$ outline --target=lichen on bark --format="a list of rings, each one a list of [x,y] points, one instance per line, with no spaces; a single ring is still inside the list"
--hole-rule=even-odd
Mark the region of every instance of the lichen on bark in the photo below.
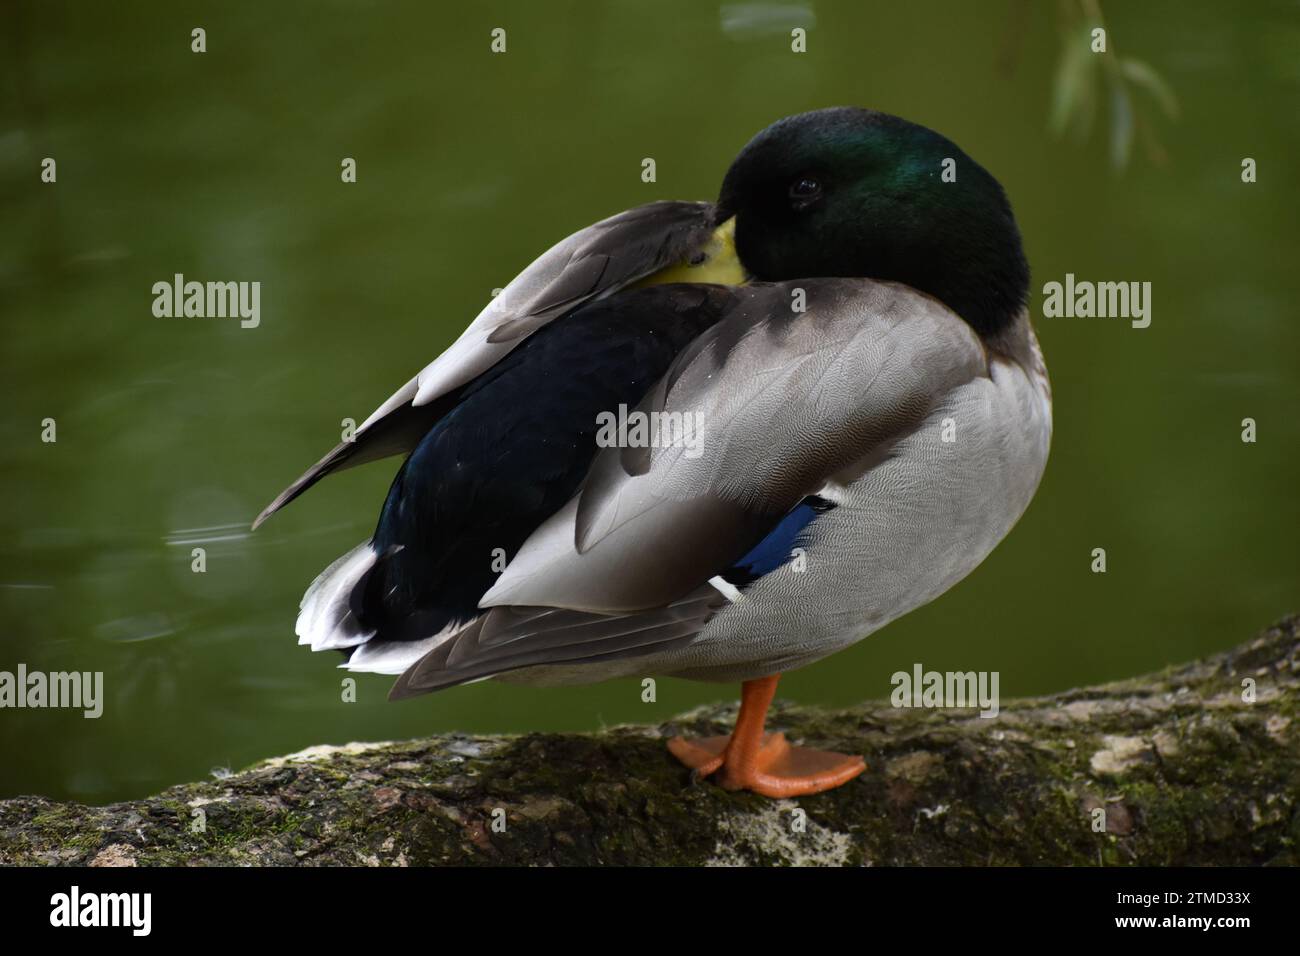
[[[665,752],[664,739],[674,733],[725,733],[735,715],[735,704],[700,708],[660,726],[622,727],[595,734],[445,735],[423,740],[317,748],[265,761],[229,777],[177,786],[153,797],[98,808],[25,796],[0,802],[0,864],[131,865],[759,864],[954,865],[1295,864],[1300,861],[1300,729],[1296,724],[1295,691],[1300,679],[1300,618],[1291,617],[1234,650],[1145,677],[1038,698],[1004,702],[997,720],[980,719],[972,711],[895,709],[878,701],[835,712],[776,704],[768,725],[810,745],[866,754],[869,770],[841,789],[797,800],[774,801],[696,781]],[[1247,677],[1255,683],[1253,702],[1242,691]]]

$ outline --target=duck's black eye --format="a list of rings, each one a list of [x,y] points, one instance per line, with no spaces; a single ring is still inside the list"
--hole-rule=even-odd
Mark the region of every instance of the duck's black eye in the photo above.
[[[814,178],[805,176],[795,179],[791,184],[789,190],[789,197],[794,208],[799,209],[805,208],[820,197],[822,190],[820,182]]]

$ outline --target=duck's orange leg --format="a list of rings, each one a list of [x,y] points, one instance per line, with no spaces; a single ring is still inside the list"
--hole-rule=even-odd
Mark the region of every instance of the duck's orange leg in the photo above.
[[[782,733],[767,734],[763,732],[766,713],[774,696],[780,674],[744,682],[740,709],[732,736],[688,739],[676,736],[667,743],[670,753],[701,776],[708,776],[720,770],[718,781],[727,790],[747,789],[769,797],[791,797],[817,793],[840,786],[860,774],[867,767],[862,757],[792,746]]]

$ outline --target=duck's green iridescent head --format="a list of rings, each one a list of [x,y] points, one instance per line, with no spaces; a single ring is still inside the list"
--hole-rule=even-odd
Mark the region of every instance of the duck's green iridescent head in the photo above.
[[[757,135],[739,154],[724,179],[719,199],[723,217],[736,216],[736,247],[741,262],[756,279],[772,281],[831,276],[896,280],[940,299],[982,335],[991,335],[1012,322],[1027,300],[1029,276],[1018,229],[1006,195],[997,180],[944,136],[894,116],[860,108],[840,107],[783,118]]]

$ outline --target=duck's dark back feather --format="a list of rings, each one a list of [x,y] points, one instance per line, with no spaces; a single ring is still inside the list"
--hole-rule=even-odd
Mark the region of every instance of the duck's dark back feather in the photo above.
[[[535,333],[512,353],[461,391],[457,405],[440,418],[404,463],[390,489],[374,535],[375,564],[354,589],[350,606],[364,627],[376,630],[375,641],[415,641],[477,616],[479,600],[526,538],[548,517],[575,494],[596,452],[597,415],[625,405],[632,409],[689,342],[718,320],[729,298],[719,286],[667,285],[622,293],[587,306]]]

